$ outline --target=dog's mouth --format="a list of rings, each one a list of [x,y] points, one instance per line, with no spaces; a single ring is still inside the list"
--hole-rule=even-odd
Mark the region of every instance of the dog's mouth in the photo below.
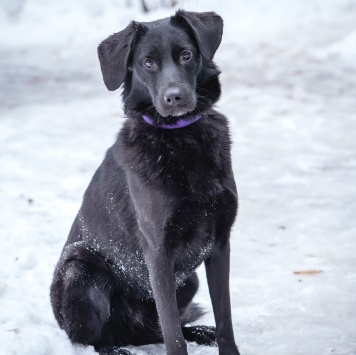
[[[176,119],[183,118],[187,116],[191,115],[195,108],[195,104],[193,108],[191,104],[190,107],[175,107],[169,110],[166,110],[162,109],[158,106],[155,107],[159,115],[165,118],[166,119]]]
[[[167,119],[173,119],[171,120],[177,119],[181,119],[188,118],[193,115],[193,111],[183,111],[181,112],[176,113],[178,114],[171,115],[164,117]]]
[[[188,115],[190,113],[186,111],[178,111],[177,113],[167,116],[168,118],[170,117],[179,118],[183,118],[183,117]]]
[[[145,116],[151,122],[156,126],[165,125],[174,125],[178,123],[182,124],[182,121],[189,121],[193,120],[196,116],[202,114],[202,110],[200,109],[200,105],[194,100],[188,105],[184,105],[173,107],[171,107],[168,111],[163,108],[151,98],[147,98],[146,100],[141,102],[141,106],[139,112],[141,117]],[[124,110],[129,111],[127,106]]]
[[[174,115],[163,116],[158,113],[156,116],[151,118],[158,124],[174,124],[179,121],[182,120],[188,120],[195,116],[197,114],[194,109],[193,111],[181,111]]]
[[[195,110],[197,103],[197,99],[195,94],[190,90],[186,89],[185,91],[180,92],[174,96],[175,95],[167,94],[169,91],[161,93],[158,97],[153,97],[152,101],[153,105],[158,113],[163,117],[169,119],[176,118],[174,119],[181,118],[187,115]]]
[[[147,115],[143,115],[142,117],[145,122],[152,126],[155,126],[164,129],[171,129],[182,128],[190,125],[198,121],[202,116],[201,114],[191,115],[184,114],[186,115],[177,116],[171,118],[175,120],[170,122],[166,120],[162,123],[153,120],[149,117]]]

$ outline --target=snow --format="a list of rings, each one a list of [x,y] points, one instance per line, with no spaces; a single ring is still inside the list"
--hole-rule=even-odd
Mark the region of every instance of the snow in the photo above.
[[[223,42],[215,58],[222,70],[223,94],[217,108],[229,117],[234,144],[232,154],[240,201],[239,217],[232,234],[231,289],[233,320],[236,338],[242,355],[297,355],[356,354],[356,2],[352,0],[302,0],[298,1],[246,0],[192,0],[180,2],[180,7],[198,11],[215,10],[224,17],[225,25]],[[72,346],[66,335],[56,324],[49,301],[49,288],[54,268],[88,183],[124,120],[119,93],[107,92],[102,81],[96,54],[96,45],[108,35],[121,29],[132,19],[148,21],[173,14],[173,9],[160,9],[145,15],[139,12],[138,0],[129,8],[119,1],[85,1],[3,0],[0,12],[1,33],[0,62],[0,242],[0,355],[95,354],[92,347]],[[199,269],[201,286],[197,300],[209,311],[199,323],[214,325],[204,270]],[[136,355],[165,354],[163,344],[129,348]],[[195,355],[217,354],[217,349],[188,344],[189,353]],[[312,270],[322,272],[294,274]]]

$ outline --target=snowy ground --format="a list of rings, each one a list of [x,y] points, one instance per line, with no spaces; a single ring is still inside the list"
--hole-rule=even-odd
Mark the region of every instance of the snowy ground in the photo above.
[[[232,237],[231,288],[233,318],[236,337],[242,355],[293,355],[356,354],[356,1],[348,0],[235,0],[191,0],[183,7],[193,10],[217,10],[225,19],[224,40],[215,59],[222,69],[223,96],[217,107],[229,117],[234,144],[233,151],[234,168],[240,196],[240,213]],[[131,18],[148,20],[168,16],[172,10],[160,10],[144,16],[134,7],[122,10],[124,1],[61,1],[28,0],[21,10],[21,1],[2,1],[0,5],[0,197],[0,354],[43,355],[94,354],[93,348],[73,347],[54,321],[49,300],[49,288],[54,268],[88,182],[123,121],[119,93],[108,93],[103,85],[96,56],[96,45],[109,34],[123,28]],[[203,269],[201,273],[201,289],[197,299],[209,310],[201,323],[214,324]],[[164,355],[164,345],[130,348],[135,355]],[[216,355],[218,350],[189,344],[189,353],[193,355]]]

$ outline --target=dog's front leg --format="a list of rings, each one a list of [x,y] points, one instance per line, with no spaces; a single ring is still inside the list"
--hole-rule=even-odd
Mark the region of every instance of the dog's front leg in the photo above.
[[[153,294],[155,300],[160,322],[166,347],[167,355],[187,355],[187,346],[182,333],[181,322],[177,306],[176,293],[176,286],[175,279],[174,264],[172,260],[168,255],[164,247],[157,248],[158,250],[149,247],[145,254],[146,263],[148,267]]]
[[[205,262],[208,283],[216,324],[216,332],[215,334],[219,349],[219,355],[239,355],[238,349],[235,343],[232,324],[229,285],[230,253],[230,245],[228,241],[226,241],[221,245],[219,244],[215,246],[212,254]]]

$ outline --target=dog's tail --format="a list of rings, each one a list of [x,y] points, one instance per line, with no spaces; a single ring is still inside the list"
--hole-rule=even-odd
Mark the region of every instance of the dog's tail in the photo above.
[[[191,323],[197,320],[205,314],[207,313],[196,303],[191,302],[185,309],[183,313],[182,315],[181,313],[181,322],[182,326],[187,325],[185,324]]]

